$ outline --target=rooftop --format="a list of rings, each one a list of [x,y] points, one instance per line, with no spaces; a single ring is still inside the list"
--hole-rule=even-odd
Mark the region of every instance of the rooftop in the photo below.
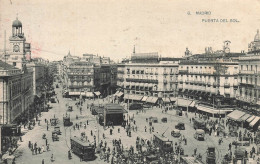
[[[18,70],[19,70],[19,69],[11,65],[6,63],[1,60],[0,61],[0,70],[15,70],[13,69]]]

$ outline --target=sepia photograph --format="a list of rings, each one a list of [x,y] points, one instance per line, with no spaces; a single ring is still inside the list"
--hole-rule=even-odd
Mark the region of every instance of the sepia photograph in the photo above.
[[[0,164],[181,164],[260,164],[260,0],[108,0],[0,0]]]

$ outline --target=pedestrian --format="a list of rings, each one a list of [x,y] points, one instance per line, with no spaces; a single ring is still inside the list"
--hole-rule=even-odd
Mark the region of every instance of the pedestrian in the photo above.
[[[93,131],[91,129],[91,136],[93,136]]]
[[[31,147],[31,141],[29,141],[28,146],[30,149]]]
[[[40,155],[41,151],[41,148],[39,146],[38,148],[38,152]]]
[[[35,149],[35,155],[37,155],[37,147],[35,147],[34,151]]]
[[[145,127],[145,133],[146,131],[146,125]]]
[[[42,164],[44,164],[44,159],[42,159]]]
[[[48,143],[48,139],[46,137],[46,143],[45,141],[47,147]]]
[[[47,146],[46,150],[49,151],[49,144],[47,144]]]
[[[34,155],[34,151],[33,147],[31,147],[32,155]]]
[[[49,128],[47,124],[47,130],[48,132],[48,128]]]
[[[88,124],[88,119],[87,121],[87,126]]]
[[[51,162],[54,162],[54,155],[52,153],[51,158]]]

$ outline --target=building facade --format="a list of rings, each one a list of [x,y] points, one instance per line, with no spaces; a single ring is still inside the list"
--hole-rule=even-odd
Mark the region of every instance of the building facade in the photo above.
[[[19,116],[20,116],[28,111],[30,106],[33,102],[32,85],[32,70],[29,70],[24,73],[19,69],[2,61],[0,61],[0,73],[1,71],[0,78],[0,90],[1,94],[0,99],[1,104],[0,105],[0,112],[1,124],[8,124],[13,123],[19,120]]]
[[[118,79],[117,84],[119,88],[124,91],[124,99],[132,101],[142,101],[154,104],[159,103],[168,103],[171,101],[168,97],[175,97],[177,89],[178,65],[178,59],[170,61],[164,61],[160,59],[158,53],[133,53],[131,59],[132,60],[124,61],[118,65],[118,71],[117,69]]]
[[[252,112],[260,112],[259,110],[260,102],[260,54],[260,37],[259,30],[257,30],[257,34],[255,35],[254,40],[248,46],[248,51],[247,55],[239,58],[239,94],[237,95],[238,105],[240,108],[251,111]]]
[[[239,71],[238,60],[240,56],[244,56],[244,53],[231,53],[229,47],[230,42],[225,40],[223,50],[213,52],[211,47],[206,48],[204,54],[189,55],[188,49],[186,50],[184,58],[180,61],[179,65],[178,88],[180,96],[187,99],[196,100],[197,104],[203,104],[210,109],[214,113],[213,109],[225,109],[233,107],[236,105],[235,99],[238,93],[238,84],[239,86],[238,77]],[[211,111],[209,110],[203,110],[206,111]]]
[[[111,94],[111,90],[115,90],[115,86],[113,87],[111,86],[115,84],[116,77],[115,79],[116,73],[115,64],[109,59],[111,58],[101,57],[96,55],[90,54],[83,54],[83,57],[74,57],[69,53],[64,59],[61,65],[62,68],[60,72],[62,72],[63,82],[66,93],[70,96],[78,96],[82,95],[88,97],[95,97],[94,92],[99,97],[101,93],[104,96]]]

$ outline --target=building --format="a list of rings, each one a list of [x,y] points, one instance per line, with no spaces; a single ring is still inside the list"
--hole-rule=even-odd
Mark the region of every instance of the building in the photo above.
[[[189,50],[187,48],[184,57],[179,64],[178,89],[178,95],[183,98],[178,101],[178,105],[184,107],[189,107],[189,103],[190,105],[193,100],[197,105],[197,109],[204,113],[213,114],[224,114],[232,109],[236,104],[235,98],[238,93],[238,72],[239,74],[238,61],[239,57],[246,55],[243,53],[231,53],[229,46],[231,41],[225,41],[224,43],[223,50],[219,50],[214,52],[211,47],[206,48],[204,54],[197,54],[195,55],[189,54]],[[194,107],[194,103],[190,107]]]
[[[21,121],[20,116],[24,115],[29,112],[30,105],[31,105],[33,101],[32,90],[32,70],[25,70],[25,72],[17,68],[2,61],[0,61],[0,90],[1,94],[0,99],[0,116],[1,124],[8,124]]]
[[[158,53],[136,53],[134,52],[131,56],[131,60],[125,60],[117,66],[118,70],[117,69],[118,79],[117,84],[118,86],[124,94],[124,99],[127,103],[128,101],[132,102],[136,101],[143,102],[155,105],[156,104],[164,104],[174,102],[178,83],[177,84],[178,70],[178,63],[179,59],[170,58],[172,59],[166,61],[159,57]]]
[[[248,52],[246,56],[243,56],[239,58],[239,89],[237,97],[238,102],[238,106],[243,109],[252,112],[257,112],[260,114],[259,108],[260,104],[260,51],[260,37],[259,30],[257,30],[257,34],[255,35],[254,40],[248,46]]]
[[[115,64],[109,59],[111,58],[97,56],[92,54],[83,54],[83,57],[73,57],[70,53],[64,58],[61,71],[63,75],[62,74],[63,80],[63,84],[66,90],[66,94],[69,96],[81,96],[89,98],[93,98],[95,96],[100,96],[101,94],[104,96],[111,94],[111,90],[115,90],[115,79],[116,73]]]
[[[39,74],[39,72],[34,72],[33,68],[27,66],[31,60],[31,56],[30,43],[26,43],[26,39],[23,32],[22,27],[22,23],[16,18],[12,25],[12,34],[9,38],[9,42],[10,48],[8,51],[4,50],[4,54],[1,57],[1,61],[0,65],[1,74],[0,76],[2,84],[0,91],[2,96],[1,115],[2,118],[1,123],[7,124],[25,122],[25,119],[29,119],[28,116],[32,114],[32,106],[34,98],[33,94],[34,90],[33,86],[34,79],[33,75],[35,73]]]
[[[46,68],[45,64],[44,64],[40,62],[31,62],[27,64],[27,68],[29,68],[33,70],[33,95],[37,95],[39,98],[41,95],[42,85],[44,84],[45,76],[44,77],[45,73],[45,66]]]

